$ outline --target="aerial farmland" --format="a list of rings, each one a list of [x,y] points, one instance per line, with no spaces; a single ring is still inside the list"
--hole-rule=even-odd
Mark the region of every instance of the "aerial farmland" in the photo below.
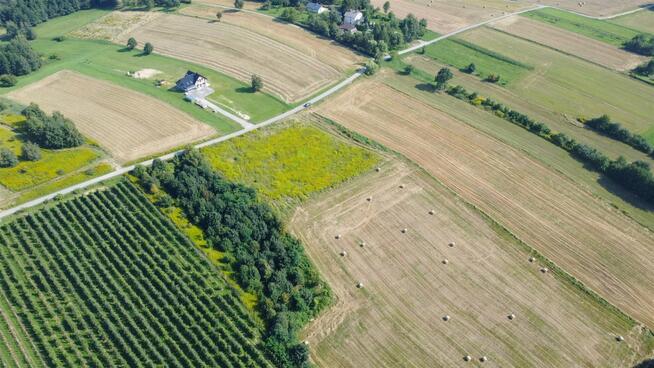
[[[559,367],[654,368],[654,6],[645,1],[419,0],[252,1],[248,0],[0,0],[0,367],[217,367],[234,368]]]

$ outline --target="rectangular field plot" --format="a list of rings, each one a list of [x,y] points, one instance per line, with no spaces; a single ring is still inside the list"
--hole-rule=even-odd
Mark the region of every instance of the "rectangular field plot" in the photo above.
[[[298,50],[281,42],[245,28],[225,22],[215,22],[193,17],[168,14],[163,15],[145,23],[131,32],[122,35],[118,42],[123,43],[130,37],[151,42],[155,45],[155,52],[176,58],[207,66],[245,82],[249,83],[252,75],[257,74],[263,79],[265,91],[271,92],[288,102],[295,102],[307,97],[339,79],[343,72],[323,62],[305,50]],[[226,18],[232,15],[227,13]]]
[[[347,127],[383,144],[413,160],[466,200],[477,206],[517,236],[622,310],[651,327],[654,327],[654,275],[647,271],[654,267],[654,237],[650,231],[570,179],[523,152],[478,130],[442,111],[381,84],[371,83],[360,83],[319,108],[320,113]]]
[[[645,61],[647,58],[623,50],[603,42],[563,29],[541,22],[524,17],[515,16],[491,24],[492,27],[531,41],[547,46],[609,68],[621,71],[630,70]]]
[[[409,14],[412,14],[419,18],[425,18],[428,22],[428,29],[441,33],[448,33],[462,28],[466,26],[474,24],[500,16],[508,12],[512,12],[528,6],[514,1],[498,0],[392,0],[390,10],[399,17],[403,18]],[[376,7],[382,8],[386,0],[372,0],[371,3]]]
[[[464,356],[470,355],[473,361],[466,364],[473,366],[484,355],[489,360],[482,366],[497,367],[629,367],[643,359],[648,343],[652,340],[647,331],[593,300],[570,283],[552,272],[540,273],[541,261],[528,262],[531,254],[501,230],[493,227],[477,212],[424,173],[401,162],[393,161],[381,166],[381,171],[360,177],[340,188],[311,200],[296,212],[290,227],[303,241],[312,260],[330,284],[338,302],[309,326],[304,335],[310,342],[313,360],[321,367],[421,368],[465,366]],[[628,344],[617,343],[615,335],[631,336]]]
[[[28,351],[14,360],[30,358],[38,360],[29,366],[70,367],[168,366],[173,367],[273,367],[262,354],[258,328],[223,279],[176,228],[128,182],[121,183],[78,197],[12,220],[0,226],[0,290],[2,315],[17,315],[14,328],[29,332],[31,343],[26,346],[38,351],[38,358]]]
[[[152,97],[102,81],[68,71],[61,71],[42,80],[10,93],[7,97],[24,104],[35,102],[48,112],[59,111],[71,118],[81,132],[94,140],[107,149],[119,161],[126,162],[172,149],[212,135],[216,132],[210,127],[197,121],[178,110]]]
[[[521,0],[521,2],[547,5],[560,7],[573,12],[576,12],[591,16],[600,17],[605,17],[632,10],[651,3],[651,0],[589,0],[581,2],[577,0]],[[581,7],[579,4],[583,3]]]
[[[609,22],[617,24],[643,32],[647,33],[654,34],[654,8],[649,9],[640,11],[639,12],[612,19]]]

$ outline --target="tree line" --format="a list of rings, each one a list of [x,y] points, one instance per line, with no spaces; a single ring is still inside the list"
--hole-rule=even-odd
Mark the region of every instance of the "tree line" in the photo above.
[[[7,28],[14,26],[23,29],[31,27],[55,17],[71,14],[80,10],[95,7],[108,7],[112,8],[118,5],[119,0],[8,0],[0,3],[0,23]]]
[[[640,34],[635,36],[624,44],[624,48],[629,51],[643,55],[648,56],[654,56],[654,36],[649,36],[644,34]]]
[[[520,126],[566,150],[573,157],[595,171],[605,175],[609,178],[645,201],[654,204],[654,176],[651,171],[649,164],[643,161],[627,162],[625,158],[621,156],[617,160],[612,160],[604,154],[591,146],[581,143],[563,133],[553,133],[547,125],[532,119],[526,115],[511,109],[500,103],[496,102],[489,98],[483,98],[475,92],[469,92],[461,86],[452,86],[447,91],[450,95],[478,106],[480,105],[504,119]]]
[[[282,20],[302,26],[314,32],[371,56],[383,55],[423,36],[426,31],[427,23],[425,19],[418,20],[412,13],[403,19],[397,18],[393,12],[389,11],[390,5],[384,7],[384,11],[374,8],[368,0],[348,0],[332,5],[330,11],[319,14],[309,13],[305,8],[306,2],[302,1],[276,0],[270,3],[274,6],[286,7],[280,15]],[[363,15],[363,21],[356,26],[357,32],[353,33],[345,31],[339,27],[343,22],[342,14],[349,10],[360,10]],[[302,20],[301,14],[308,14],[306,20]]]
[[[258,296],[257,308],[265,323],[264,344],[271,359],[277,367],[306,367],[308,360],[308,348],[297,341],[297,333],[303,325],[331,302],[330,291],[304,253],[301,243],[284,230],[282,222],[269,206],[261,202],[253,189],[227,180],[213,170],[198,150],[187,150],[169,162],[156,160],[150,168],[137,167],[133,173],[146,191],[153,192],[162,188],[170,195],[192,223],[203,229],[208,244],[214,248],[227,253],[238,283],[246,290]]]
[[[12,75],[16,76],[25,75],[39,69],[42,64],[40,57],[31,47],[29,43],[24,36],[19,35],[3,45],[0,45],[0,75]],[[15,79],[8,79],[6,82],[7,85],[11,85],[15,84]]]
[[[645,138],[637,134],[631,132],[616,122],[611,122],[609,115],[603,115],[599,117],[585,121],[585,125],[595,131],[631,146],[640,151],[649,155],[654,152],[654,148],[649,144]]]

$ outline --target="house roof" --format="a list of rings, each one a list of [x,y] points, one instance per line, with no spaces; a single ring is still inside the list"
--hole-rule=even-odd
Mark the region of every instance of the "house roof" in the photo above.
[[[193,72],[189,70],[184,77],[183,77],[176,82],[176,86],[181,89],[185,90],[192,87],[196,85],[197,81],[202,78],[206,80],[207,79],[203,76],[195,72]]]
[[[323,8],[322,4],[313,2],[309,2],[308,4],[307,2],[307,10],[309,10],[311,12],[316,12],[320,11],[321,8]]]

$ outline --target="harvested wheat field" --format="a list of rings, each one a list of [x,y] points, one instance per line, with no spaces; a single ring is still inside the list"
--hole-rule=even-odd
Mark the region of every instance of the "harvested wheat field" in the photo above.
[[[7,97],[23,104],[36,103],[48,112],[59,111],[71,119],[83,134],[91,138],[105,148],[120,162],[126,162],[168,150],[216,134],[212,128],[195,120],[189,116],[168,105],[153,98],[118,86],[69,71],[61,71],[35,83],[10,93]]]
[[[528,3],[547,5],[556,7],[594,17],[607,17],[636,9],[652,2],[649,0],[585,0],[581,1],[577,0],[520,0],[521,2]],[[578,5],[583,2],[582,6]]]
[[[133,11],[114,11],[104,16],[99,19],[84,26],[70,33],[71,36],[83,39],[91,39],[112,40],[121,38],[142,24],[159,16],[157,12]]]
[[[489,24],[494,28],[524,39],[543,45],[606,67],[620,71],[630,70],[644,62],[647,58],[617,48],[605,43],[545,23],[518,16],[514,16]]]
[[[298,209],[292,219],[291,229],[303,242],[312,260],[327,280],[337,298],[336,304],[312,323],[303,334],[310,343],[313,360],[321,367],[454,367],[463,364],[465,355],[470,355],[472,367],[484,355],[488,359],[484,367],[629,367],[644,357],[650,337],[620,313],[609,310],[551,271],[542,274],[543,264],[536,260],[529,262],[530,253],[503,232],[494,230],[479,213],[421,171],[396,160],[390,160],[379,171],[360,177],[340,188],[320,196]],[[627,344],[616,342],[616,335],[628,338]]]
[[[278,22],[271,17],[254,13],[242,12],[224,12],[220,22],[244,28],[279,42],[314,58],[343,72],[351,68],[358,62],[362,62],[364,58],[357,55],[349,49],[327,39],[318,37],[313,33],[295,25]],[[194,5],[180,9],[180,13],[214,20],[217,8],[213,6],[201,5]]]
[[[464,198],[480,208],[523,240],[614,304],[650,327],[654,327],[654,274],[650,271],[654,266],[654,234],[567,178],[536,160],[498,140],[484,134],[443,112],[422,103],[378,82],[369,81],[359,84],[320,107],[320,113],[407,156]]]
[[[167,14],[162,15],[140,26],[117,41],[123,43],[129,36],[155,44],[155,52],[207,66],[236,78],[249,84],[252,75],[257,74],[263,78],[264,90],[275,94],[288,102],[294,102],[307,97],[339,79],[342,73],[336,68],[322,62],[313,56],[250,30],[224,22],[213,22],[193,17]]]
[[[212,5],[229,8],[234,8],[234,1],[228,0],[196,0],[192,2],[195,4]],[[262,7],[263,3],[258,1],[245,0],[244,3],[243,9],[250,10],[256,10]]]
[[[516,3],[512,1],[496,0],[491,0],[487,1],[481,0],[390,0],[391,7],[390,10],[396,15],[403,18],[410,13],[419,18],[425,18],[428,22],[428,29],[441,33],[448,33],[460,29],[464,27],[497,17],[520,9],[529,7],[529,5]],[[381,8],[387,0],[371,0],[373,6]]]

